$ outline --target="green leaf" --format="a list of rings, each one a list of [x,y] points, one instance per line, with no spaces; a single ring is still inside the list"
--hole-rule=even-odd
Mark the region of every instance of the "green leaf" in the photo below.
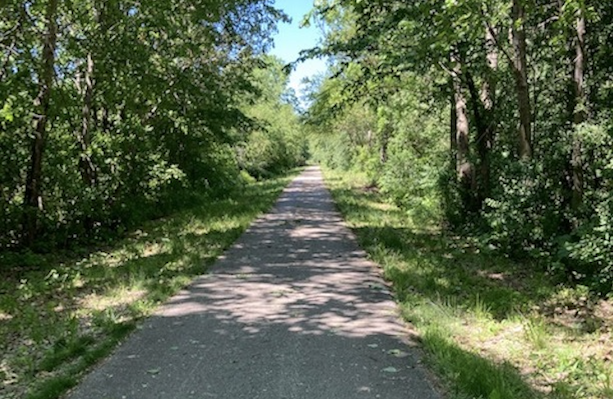
[[[4,105],[2,109],[0,111],[0,119],[3,119],[9,122],[11,122],[14,120],[14,116],[11,103],[7,101]]]

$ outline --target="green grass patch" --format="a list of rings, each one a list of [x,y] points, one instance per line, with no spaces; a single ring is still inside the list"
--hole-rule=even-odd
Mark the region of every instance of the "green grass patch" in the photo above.
[[[237,239],[256,217],[270,208],[292,176],[260,181],[252,181],[241,190],[231,193],[224,198],[201,196],[192,206],[165,218],[149,222],[129,233],[127,237],[103,248],[79,248],[70,253],[44,255],[28,253],[0,253],[3,277],[0,283],[0,395],[4,399],[29,398],[56,398],[75,385],[86,370],[111,352],[136,326],[141,319],[151,314],[159,304],[188,284],[197,276],[205,273],[214,260]]]
[[[459,397],[498,399],[535,399],[542,396],[525,382],[517,369],[507,362],[496,363],[480,355],[464,349],[459,346],[438,329],[428,329],[423,335],[423,344],[435,361],[436,370],[449,381],[453,381],[454,394]]]
[[[591,297],[585,288],[561,284],[545,273],[542,265],[512,261],[501,254],[479,245],[474,239],[446,234],[436,223],[415,222],[410,213],[388,203],[377,190],[366,189],[368,181],[358,173],[347,173],[325,170],[326,181],[333,194],[337,206],[371,258],[382,266],[386,278],[392,282],[404,316],[419,331],[430,365],[447,383],[452,397],[460,399],[471,398],[523,398],[590,399],[613,398],[611,386],[613,371],[610,334],[613,329],[613,303]]]
[[[40,370],[50,372],[67,361],[82,356],[87,352],[89,347],[96,341],[92,336],[84,335],[70,340],[61,339],[55,342],[53,346],[39,364]]]
[[[65,375],[62,375],[49,378],[37,385],[33,392],[27,395],[26,399],[55,399],[68,390],[76,385],[78,381],[77,378]]]

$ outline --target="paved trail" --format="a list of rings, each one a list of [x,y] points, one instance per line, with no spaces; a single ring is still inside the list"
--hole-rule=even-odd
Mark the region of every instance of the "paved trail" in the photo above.
[[[196,280],[190,287],[173,298],[122,345],[112,356],[89,375],[68,398],[73,399],[187,399],[191,398],[254,399],[438,399],[409,344],[407,330],[396,318],[396,309],[373,264],[369,262],[334,208],[330,195],[323,185],[319,168],[309,168],[285,190],[272,211],[259,219],[212,268],[211,273]]]

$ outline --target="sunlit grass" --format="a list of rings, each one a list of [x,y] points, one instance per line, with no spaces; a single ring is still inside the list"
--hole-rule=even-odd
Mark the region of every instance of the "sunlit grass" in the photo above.
[[[207,270],[214,260],[239,237],[257,215],[269,209],[290,177],[260,182],[252,182],[243,189],[222,198],[204,197],[190,208],[160,220],[150,222],[130,233],[128,237],[104,249],[78,250],[79,254],[48,255],[24,254],[0,254],[3,278],[0,282],[0,396],[4,399],[56,398],[78,382],[78,377],[89,367],[111,351],[115,345],[134,329],[139,320],[151,314],[159,304]]]
[[[560,399],[594,399],[613,398],[613,353],[611,335],[613,328],[612,302],[590,297],[585,288],[560,285],[547,276],[540,265],[515,262],[501,255],[482,248],[466,237],[457,237],[446,234],[434,223],[414,222],[407,213],[386,202],[376,190],[364,190],[367,180],[358,173],[344,173],[327,170],[325,175],[338,207],[372,259],[382,266],[386,278],[392,282],[405,319],[413,324],[419,333],[431,367],[445,380],[452,398],[523,399],[541,398]]]

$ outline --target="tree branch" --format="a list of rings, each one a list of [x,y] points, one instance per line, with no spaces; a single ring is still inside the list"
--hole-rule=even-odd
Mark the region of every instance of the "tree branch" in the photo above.
[[[486,26],[492,37],[496,46],[505,56],[512,66],[513,64],[514,66],[514,61],[512,57],[511,56],[501,44],[498,39],[498,37],[497,33],[493,28],[489,22],[485,21]]]

